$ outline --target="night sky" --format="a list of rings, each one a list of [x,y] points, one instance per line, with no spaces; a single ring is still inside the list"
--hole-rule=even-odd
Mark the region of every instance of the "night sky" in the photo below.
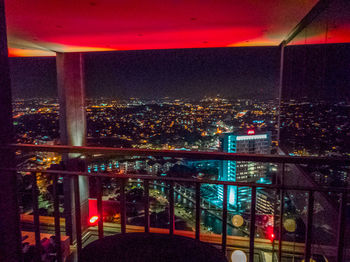
[[[197,99],[206,96],[214,96],[219,94],[225,97],[252,97],[271,98],[275,97],[278,83],[279,59],[279,52],[278,47],[247,47],[243,48],[219,48],[131,51],[97,53],[85,53],[86,92],[88,97],[111,97],[126,98],[130,97],[147,98],[159,98],[164,97]],[[17,98],[46,97],[57,97],[55,58],[50,56],[44,58],[10,58],[10,65],[12,80],[13,97]]]
[[[10,69],[12,85],[12,96],[15,98],[23,98],[46,97],[57,97],[56,71],[56,63],[54,57],[47,57],[43,58],[37,57],[33,58],[27,57],[21,58],[10,58]]]
[[[310,100],[319,99],[333,101],[346,101],[350,104],[350,44],[331,44],[329,45],[311,45],[289,46],[286,50],[285,55],[284,88],[282,95],[284,99],[289,99],[306,97]]]
[[[243,98],[277,98],[279,75],[279,47],[245,47],[243,48],[219,48],[131,51],[96,53],[85,53],[86,92],[88,97],[114,97],[122,99],[131,97],[144,98],[160,98],[165,97],[199,99],[205,96],[215,96],[219,94],[224,97]],[[286,48],[285,54],[283,99],[308,97],[310,99],[337,100],[350,100],[350,44],[334,44],[332,45],[318,45],[290,46]],[[44,58],[10,58],[13,94],[14,98],[51,97],[57,97],[56,78],[56,66],[54,56]]]

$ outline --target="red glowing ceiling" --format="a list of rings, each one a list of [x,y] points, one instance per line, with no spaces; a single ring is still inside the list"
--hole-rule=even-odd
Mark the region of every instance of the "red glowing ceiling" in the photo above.
[[[278,45],[315,4],[318,0],[219,0],[154,0],[150,1],[118,0],[6,0],[6,15],[10,56],[29,56],[52,55],[57,52],[159,49],[243,46]]]

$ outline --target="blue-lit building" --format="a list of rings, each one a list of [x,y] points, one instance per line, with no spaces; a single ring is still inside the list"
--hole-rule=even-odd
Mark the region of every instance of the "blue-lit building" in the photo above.
[[[232,153],[268,154],[270,154],[271,146],[271,133],[268,132],[256,134],[254,130],[249,130],[245,133],[229,133],[223,134],[221,141],[221,147],[223,152]],[[230,181],[253,182],[260,181],[266,177],[268,170],[268,165],[264,163],[236,161],[221,161],[221,164],[219,174],[219,180],[226,181]],[[228,186],[228,197],[229,205],[235,207],[241,207],[250,200],[250,192],[249,188],[243,187],[238,188],[235,186]],[[222,200],[223,198],[223,187],[218,187],[218,198]]]

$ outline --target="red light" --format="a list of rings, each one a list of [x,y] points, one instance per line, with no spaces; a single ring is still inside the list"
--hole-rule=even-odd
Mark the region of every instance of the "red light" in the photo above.
[[[247,134],[250,135],[254,135],[255,133],[255,131],[253,130],[248,130]]]
[[[95,224],[99,219],[99,216],[95,216],[97,215],[93,216],[89,219],[89,223],[91,224]]]
[[[275,238],[274,229],[272,226],[268,226],[266,229],[266,235],[268,239],[272,242],[273,242]]]

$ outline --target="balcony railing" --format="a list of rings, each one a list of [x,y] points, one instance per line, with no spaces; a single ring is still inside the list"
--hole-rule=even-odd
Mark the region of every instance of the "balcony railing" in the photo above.
[[[193,179],[155,176],[135,174],[92,173],[63,170],[5,169],[9,171],[17,171],[30,172],[32,177],[33,219],[36,246],[37,250],[41,250],[40,235],[40,220],[38,204],[38,195],[37,176],[38,172],[51,175],[53,183],[53,197],[55,237],[58,261],[62,261],[60,215],[59,206],[58,177],[72,177],[74,186],[75,216],[76,230],[75,234],[77,255],[79,261],[83,246],[82,239],[82,232],[79,177],[96,177],[96,187],[97,209],[99,217],[103,218],[102,191],[102,178],[113,178],[120,181],[120,227],[122,235],[127,232],[126,205],[126,198],[125,189],[129,179],[138,179],[143,183],[144,191],[144,232],[152,232],[150,224],[150,200],[149,189],[152,181],[162,181],[169,187],[168,195],[169,205],[169,228],[167,233],[171,235],[178,233],[175,229],[174,195],[175,183],[184,183],[194,185],[195,209],[195,226],[194,239],[204,241],[200,231],[201,213],[201,184],[208,184],[217,185],[223,188],[221,250],[226,253],[228,245],[227,239],[228,197],[228,186],[249,187],[251,194],[250,204],[249,239],[249,251],[248,256],[250,261],[254,261],[254,250],[256,243],[256,205],[257,189],[261,188],[274,191],[279,195],[279,219],[278,238],[275,242],[278,246],[277,253],[278,261],[282,261],[283,246],[289,243],[282,240],[284,205],[284,193],[291,190],[298,192],[308,193],[305,238],[304,244],[298,248],[304,248],[303,256],[305,261],[309,261],[312,256],[313,237],[312,226],[314,221],[315,193],[334,193],[339,194],[338,216],[338,223],[335,248],[335,261],[344,261],[344,239],[346,219],[347,188],[329,187],[316,187],[289,185],[280,183],[270,184],[265,184],[199,179]],[[349,159],[341,158],[306,157],[296,157],[276,155],[258,155],[215,152],[199,152],[164,150],[155,150],[91,147],[56,146],[36,145],[17,145],[9,145],[7,148],[13,151],[48,152],[53,152],[65,154],[72,153],[88,156],[99,154],[105,156],[153,156],[194,159],[242,161],[278,163],[280,167],[281,178],[285,175],[286,165],[310,164],[349,165]],[[103,219],[99,219],[97,225],[99,238],[104,237],[104,226]],[[232,246],[232,241],[228,244]]]

